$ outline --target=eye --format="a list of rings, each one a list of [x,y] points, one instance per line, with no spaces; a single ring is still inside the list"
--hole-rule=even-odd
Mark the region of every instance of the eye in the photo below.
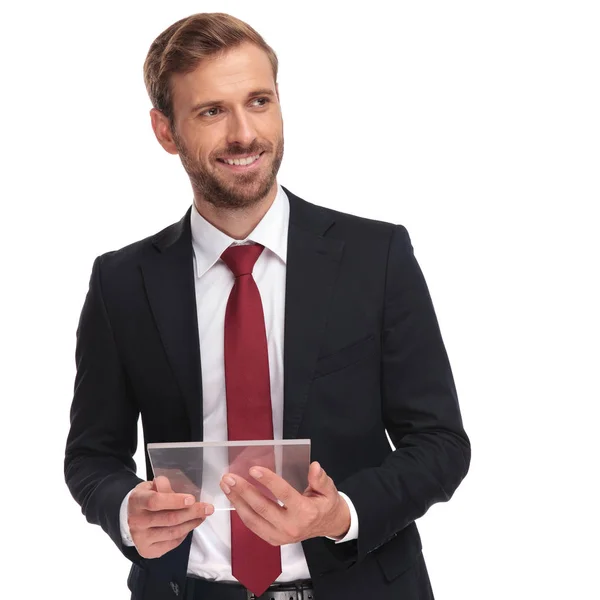
[[[253,100],[254,103],[259,102],[258,106],[260,107],[264,106],[270,102],[270,99],[266,97],[261,97]]]
[[[218,112],[215,112],[221,110],[217,107],[213,107],[209,109],[200,113],[200,116],[207,116],[212,117],[217,116]]]

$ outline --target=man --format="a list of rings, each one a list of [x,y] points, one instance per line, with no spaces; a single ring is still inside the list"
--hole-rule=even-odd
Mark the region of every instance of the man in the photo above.
[[[179,155],[193,187],[194,202],[182,219],[154,236],[96,258],[77,333],[77,373],[65,462],[66,483],[89,521],[101,525],[132,564],[128,584],[136,600],[177,598],[242,599],[253,597],[339,599],[433,598],[415,522],[433,503],[448,500],[468,471],[471,447],[463,428],[451,370],[429,295],[405,227],[355,217],[310,204],[277,184],[276,176],[283,157],[283,129],[274,52],[252,28],[229,15],[197,14],[173,24],[152,43],[145,65],[145,80],[152,103],[151,122],[158,141],[167,152]],[[224,514],[186,494],[174,493],[167,478],[154,477],[146,454],[147,482],[135,475],[136,423],[141,413],[145,442],[310,438],[312,458],[306,490],[302,495],[267,468],[253,469],[249,475],[271,490],[281,504],[270,501],[243,477],[225,473],[220,485],[236,510],[227,514],[228,538],[221,537]]]

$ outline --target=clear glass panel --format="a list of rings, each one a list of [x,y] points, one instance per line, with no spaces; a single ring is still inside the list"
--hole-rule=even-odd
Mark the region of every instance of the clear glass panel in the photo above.
[[[227,473],[233,473],[247,480],[268,497],[277,501],[268,490],[248,474],[252,466],[263,466],[272,470],[284,479],[299,492],[303,493],[307,486],[308,471],[310,463],[310,440],[280,440],[224,442],[149,443],[148,450],[154,475],[168,477],[172,488],[176,492],[193,494],[198,501],[214,504],[216,510],[234,510],[228,499],[220,488],[221,478]]]

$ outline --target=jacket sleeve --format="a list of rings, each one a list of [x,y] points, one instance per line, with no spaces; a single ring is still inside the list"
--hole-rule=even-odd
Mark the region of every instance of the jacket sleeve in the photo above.
[[[70,429],[66,445],[64,472],[67,486],[89,522],[100,525],[109,535],[126,557],[139,564],[142,559],[134,547],[127,547],[122,543],[119,518],[120,506],[125,496],[142,480],[136,476],[133,457],[137,446],[137,422],[139,411],[128,387],[127,376],[121,362],[103,297],[101,268],[103,256],[94,261],[89,286],[76,333],[76,373],[73,398],[70,415]]]
[[[395,226],[389,247],[382,331],[381,387],[384,424],[395,448],[379,467],[363,470],[340,483],[339,488],[351,498],[357,511],[360,528],[357,546],[357,560],[389,541],[408,525],[425,514],[432,504],[449,500],[467,472],[470,464],[470,442],[463,428],[456,390],[448,358],[425,279],[415,258],[408,231],[402,226]]]

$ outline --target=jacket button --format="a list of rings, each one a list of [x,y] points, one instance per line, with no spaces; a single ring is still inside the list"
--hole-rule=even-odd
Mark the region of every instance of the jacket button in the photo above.
[[[170,586],[175,596],[179,596],[180,589],[178,583],[174,581],[170,581]]]

